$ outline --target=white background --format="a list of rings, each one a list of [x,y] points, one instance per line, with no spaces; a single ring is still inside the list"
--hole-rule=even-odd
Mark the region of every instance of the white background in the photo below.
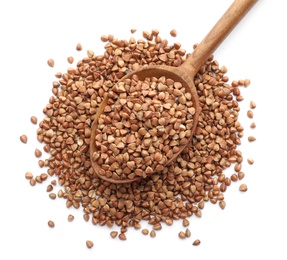
[[[245,132],[240,149],[243,153],[244,161],[243,170],[247,176],[242,181],[232,184],[225,194],[227,206],[223,211],[217,205],[207,204],[200,219],[193,217],[190,220],[191,239],[180,240],[177,235],[183,228],[178,221],[171,227],[164,226],[154,239],[142,235],[140,231],[128,230],[127,241],[114,240],[109,237],[110,230],[106,227],[95,226],[84,221],[81,210],[66,209],[64,199],[51,200],[45,190],[48,183],[31,187],[24,176],[26,171],[32,171],[36,175],[44,171],[37,167],[37,160],[33,154],[34,149],[42,147],[36,140],[36,126],[30,123],[30,117],[35,114],[40,121],[43,117],[42,111],[51,95],[51,84],[55,79],[54,74],[59,71],[64,72],[70,65],[66,60],[69,55],[74,56],[76,62],[85,56],[87,49],[92,49],[97,54],[103,54],[105,44],[100,41],[101,34],[112,34],[121,39],[127,39],[131,36],[130,29],[137,28],[136,38],[142,38],[141,34],[143,30],[159,29],[161,37],[173,42],[179,42],[190,53],[193,44],[200,41],[230,5],[232,0],[204,0],[198,1],[170,0],[160,1],[150,0],[136,1],[126,0],[92,1],[84,0],[56,1],[10,0],[0,2],[0,108],[1,117],[0,174],[1,178],[0,233],[0,259],[71,259],[99,259],[105,257],[112,259],[234,259],[287,259],[286,242],[287,227],[286,200],[286,183],[287,179],[286,158],[286,99],[287,95],[286,76],[286,27],[287,21],[285,0],[260,0],[214,54],[220,65],[227,65],[230,80],[250,78],[252,84],[241,92],[245,99],[241,104],[240,121],[245,128]],[[256,101],[257,107],[254,111],[257,128],[252,130],[248,127],[252,121],[246,115],[251,100]],[[18,140],[21,134],[27,134],[29,139],[25,146]],[[249,190],[245,193],[238,192],[238,188],[241,183],[246,183]],[[86,249],[85,242],[89,238],[96,245],[91,249]],[[52,57],[55,61],[55,68],[49,68],[46,61]],[[78,42],[82,43],[84,50],[78,53],[74,48]],[[255,135],[257,140],[252,144],[247,141],[247,135]],[[56,225],[53,230],[46,225],[49,219],[54,220]],[[69,213],[74,214],[75,220],[71,224],[66,220]],[[175,28],[179,35],[175,38],[170,37],[169,32]],[[195,239],[201,239],[201,245],[197,247],[191,245]],[[251,167],[246,161],[249,156],[256,161]]]

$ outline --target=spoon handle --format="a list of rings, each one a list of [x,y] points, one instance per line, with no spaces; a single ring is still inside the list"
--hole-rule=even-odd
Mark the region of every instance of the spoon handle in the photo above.
[[[197,73],[200,68],[214,52],[229,34],[258,0],[235,0],[232,4],[210,31],[192,53],[181,66],[188,71],[193,76]]]

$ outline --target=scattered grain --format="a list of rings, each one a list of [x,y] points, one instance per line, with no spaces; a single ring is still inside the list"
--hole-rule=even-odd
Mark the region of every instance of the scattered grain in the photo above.
[[[181,231],[178,233],[179,238],[182,239],[186,238],[186,236],[185,232]]]
[[[240,172],[236,175],[238,175],[238,179],[241,180],[244,178],[245,174],[242,172]]]
[[[118,232],[116,231],[112,231],[111,230],[110,235],[112,238],[116,238],[118,234]]]
[[[107,42],[108,40],[108,36],[104,35],[102,35],[100,39],[101,39],[102,42]]]
[[[76,46],[76,50],[79,51],[83,50],[82,49],[82,46],[79,42]]]
[[[119,239],[122,240],[126,240],[127,239],[125,233],[120,233],[119,235]]]
[[[29,180],[33,178],[33,174],[30,172],[26,172],[25,177],[25,178]]]
[[[245,86],[243,87],[248,87],[250,84],[250,80],[249,79],[245,79],[243,85]]]
[[[185,231],[185,235],[187,238],[191,236],[191,233],[189,229],[187,228]]]
[[[252,122],[250,126],[252,128],[256,128],[256,123],[254,122]]]
[[[94,245],[94,244],[91,240],[87,240],[86,243],[87,248],[89,248],[89,249],[93,247]]]
[[[74,61],[74,58],[71,56],[70,55],[67,59],[67,60],[71,65]]]
[[[33,178],[31,178],[29,182],[31,186],[35,186],[36,184],[36,180]]]
[[[239,188],[240,191],[244,192],[248,191],[246,190],[248,189],[246,184],[241,184]]]
[[[198,239],[196,239],[193,243],[194,246],[196,246],[200,245],[201,241]]]
[[[156,234],[155,230],[151,230],[150,235],[150,237],[154,238],[155,236],[156,238]]]
[[[32,116],[30,119],[31,123],[33,124],[37,124],[37,117],[36,116]]]
[[[35,177],[35,181],[38,183],[42,183],[43,182],[40,176],[39,175]]]
[[[28,139],[26,135],[21,135],[20,137],[20,141],[23,143],[27,143],[27,141]]]
[[[55,64],[53,59],[49,59],[47,62],[47,63],[50,67],[54,67],[54,63]]]
[[[253,136],[249,136],[248,139],[249,142],[252,142],[256,140],[257,139]]]
[[[223,209],[226,207],[226,202],[224,201],[220,201],[219,204],[220,208]]]
[[[54,228],[55,227],[55,223],[51,220],[48,221],[48,225],[50,228]]]
[[[190,224],[188,219],[183,219],[182,224],[184,227],[190,226],[188,225]]]
[[[254,116],[252,111],[250,110],[247,111],[247,115],[249,118],[253,118],[253,116]]]
[[[254,162],[255,161],[251,158],[248,158],[247,161],[251,166]]]
[[[49,184],[46,189],[47,192],[51,192],[53,190],[53,186],[50,184]]]
[[[56,194],[54,193],[50,193],[49,196],[52,200],[56,199]]]
[[[55,75],[55,77],[60,79],[61,77],[62,79],[62,73],[61,72],[57,72]]]
[[[145,228],[146,229],[142,229],[142,234],[144,235],[148,235],[149,234],[149,230]]]
[[[250,101],[250,107],[251,109],[255,109],[256,107],[256,103],[254,101]]]
[[[35,149],[34,153],[37,158],[42,156],[42,152],[38,149]]]
[[[170,35],[173,37],[176,37],[177,35],[177,31],[174,29],[170,31]]]
[[[41,173],[40,176],[39,176],[42,181],[44,181],[48,178],[48,174],[44,173]]]
[[[67,219],[68,219],[69,222],[72,222],[74,220],[74,216],[71,214],[69,214]]]

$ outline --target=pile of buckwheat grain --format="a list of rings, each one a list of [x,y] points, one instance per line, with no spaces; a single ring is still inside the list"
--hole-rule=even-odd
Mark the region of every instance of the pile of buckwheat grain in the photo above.
[[[230,81],[225,74],[227,70],[225,66],[220,67],[217,61],[210,57],[197,74],[195,79],[201,110],[197,127],[191,142],[170,166],[164,166],[165,159],[157,151],[157,147],[151,146],[150,139],[159,137],[153,130],[152,121],[149,130],[134,113],[140,110],[142,116],[149,116],[144,114],[145,103],[150,104],[156,99],[163,109],[166,105],[169,109],[174,105],[169,101],[175,99],[171,94],[180,90],[176,86],[173,91],[161,94],[156,91],[151,95],[144,95],[137,90],[138,105],[127,103],[130,119],[135,120],[128,129],[133,137],[148,136],[135,145],[123,144],[112,134],[103,141],[103,137],[113,116],[112,108],[106,110],[101,119],[101,126],[97,141],[99,146],[105,146],[102,152],[95,156],[105,164],[105,159],[115,150],[126,166],[111,163],[105,166],[125,174],[134,174],[146,177],[138,181],[127,184],[115,184],[104,181],[95,174],[89,155],[89,146],[91,142],[91,126],[98,108],[106,92],[112,91],[118,80],[128,73],[144,65],[159,64],[178,66],[186,60],[186,53],[179,42],[169,45],[167,40],[161,38],[157,29],[150,32],[143,32],[143,39],[136,40],[132,37],[128,40],[120,40],[111,35],[101,37],[102,42],[106,42],[104,54],[97,55],[91,50],[87,50],[87,56],[80,60],[74,68],[70,68],[64,73],[59,72],[55,74],[57,80],[53,81],[52,94],[43,110],[45,117],[38,123],[37,140],[44,144],[43,149],[48,155],[48,159],[38,159],[39,167],[48,169],[46,173],[35,176],[30,172],[25,173],[31,185],[44,182],[48,178],[53,178],[47,189],[52,199],[57,197],[65,199],[67,207],[83,208],[85,220],[90,220],[94,225],[120,226],[120,232],[111,231],[111,237],[126,240],[127,227],[141,228],[141,221],[148,221],[152,229],[142,229],[144,235],[156,236],[156,232],[162,228],[162,222],[172,226],[173,221],[181,219],[186,230],[178,232],[180,238],[190,237],[188,218],[193,215],[201,217],[205,202],[218,203],[223,210],[225,206],[224,193],[232,181],[240,180],[245,176],[240,167],[243,160],[241,152],[237,149],[244,130],[237,118],[240,110],[239,102],[244,99],[240,94],[240,86],[249,86],[250,80]],[[165,146],[166,156],[181,143],[176,140],[184,139],[188,133],[188,129],[184,129],[184,135],[179,132],[182,126],[178,123],[178,128],[173,128],[174,124],[168,124],[168,120],[159,117],[154,120],[159,133],[164,128],[169,128],[169,132],[174,134],[176,143],[173,149],[169,141]],[[194,113],[192,104],[188,104],[189,96],[181,92],[175,107],[174,114],[181,112],[180,119],[189,120],[189,114]],[[158,172],[151,175],[143,173],[140,166],[147,163],[140,152],[136,152],[141,144],[143,152],[149,149],[149,161],[158,163]],[[146,79],[145,85],[148,91],[152,82],[157,89],[165,85],[169,88],[175,85],[167,79]],[[225,175],[224,170],[233,166],[235,173],[230,176]],[[134,148],[136,156],[130,156],[121,151]],[[52,193],[53,187],[58,183],[61,187],[58,192]],[[246,192],[247,186],[243,183],[239,189]],[[123,104],[119,104],[119,111],[124,115]],[[54,59],[49,59],[48,64],[54,67]],[[24,134],[21,139],[25,144],[28,139]],[[36,156],[41,156],[41,150],[35,150]],[[37,119],[32,116],[31,121],[37,125]],[[127,135],[127,127],[121,127],[122,131]],[[80,52],[83,48],[79,43],[76,48]],[[201,241],[195,240],[193,245],[199,245]],[[69,56],[68,61],[73,64],[73,58]],[[249,141],[254,141],[256,137],[249,137]],[[93,243],[88,241],[87,246],[92,247]],[[68,220],[72,222],[73,216],[69,215]],[[54,223],[49,220],[49,226],[53,227]],[[157,109],[156,101],[153,108]],[[254,101],[251,108],[255,108]],[[174,29],[173,36],[177,35]],[[256,127],[253,122],[251,127]],[[253,160],[249,159],[250,165]]]

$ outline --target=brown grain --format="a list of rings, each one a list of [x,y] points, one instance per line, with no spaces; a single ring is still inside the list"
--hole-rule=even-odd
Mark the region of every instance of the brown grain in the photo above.
[[[27,143],[28,139],[26,135],[21,135],[20,137],[20,141],[23,143]]]
[[[48,178],[48,174],[44,173],[41,173],[40,176],[39,176],[42,181],[44,181]]]
[[[170,31],[170,35],[173,37],[176,37],[177,35],[177,31],[174,29]]]
[[[246,192],[247,190],[248,189],[246,184],[241,184],[239,188],[240,191],[242,192]]]
[[[188,219],[183,219],[182,224],[184,227],[190,226],[188,225],[190,224]]]
[[[187,238],[191,236],[191,233],[189,229],[187,228],[185,231],[185,235]]]
[[[34,153],[37,158],[42,156],[42,152],[38,149],[35,149]]]
[[[248,110],[247,112],[247,116],[250,118],[253,118],[253,114],[252,110]]]
[[[33,124],[37,124],[37,117],[36,116],[32,116],[30,119],[31,123]]]
[[[29,180],[33,178],[33,174],[30,172],[26,172],[25,174],[25,178]]]
[[[151,230],[150,235],[150,237],[155,238],[156,236],[156,232],[153,230]]]
[[[141,224],[140,223],[136,223],[134,226],[135,229],[137,230],[141,229]]]
[[[52,179],[51,184],[55,186],[57,184],[57,180],[53,180]]]
[[[243,85],[245,86],[243,87],[248,87],[250,84],[250,80],[249,79],[245,79]]]
[[[89,249],[93,247],[94,245],[94,244],[91,240],[87,240],[86,243],[87,248],[89,248]]]
[[[54,193],[50,193],[49,196],[52,200],[56,199],[56,194]]]
[[[38,164],[40,168],[44,167],[45,163],[43,160],[38,160]]]
[[[35,181],[38,183],[42,183],[43,181],[39,175],[35,177]]]
[[[51,220],[48,221],[48,225],[50,228],[54,228],[55,227],[55,223]]]
[[[74,62],[74,58],[71,56],[70,55],[67,59],[68,63],[72,64]]]
[[[257,139],[253,136],[249,136],[248,139],[249,142],[253,142]]]
[[[252,122],[250,126],[252,128],[256,128],[256,123],[254,122]]]
[[[53,190],[53,186],[50,184],[49,184],[46,189],[47,192],[51,192]]]
[[[91,58],[94,56],[94,51],[90,50],[88,50],[87,53],[88,57]]]
[[[87,222],[89,221],[90,217],[90,215],[86,213],[83,215],[84,220]]]
[[[71,214],[69,214],[67,219],[68,219],[69,222],[72,222],[74,220],[74,216]]]
[[[193,245],[196,246],[200,245],[201,241],[199,239],[195,239],[197,240],[194,240]]]
[[[251,166],[254,162],[255,161],[251,158],[248,158],[247,161]]]
[[[116,238],[118,234],[118,232],[116,231],[112,231],[111,230],[110,235],[112,238]]]
[[[161,230],[162,228],[162,226],[160,222],[157,222],[159,223],[155,223],[153,226],[153,229],[156,230]]]
[[[250,101],[250,107],[251,109],[255,109],[256,107],[256,103],[254,101]]]
[[[127,239],[125,233],[120,233],[119,235],[119,239],[122,240],[126,240]]]
[[[104,35],[102,35],[100,39],[101,39],[102,42],[107,42],[108,40],[108,36]]]
[[[35,186],[36,184],[36,180],[33,178],[31,178],[29,182],[31,186]]]
[[[180,239],[182,239],[186,238],[186,236],[185,232],[181,231],[180,231],[178,235]]]
[[[55,64],[53,59],[48,59],[47,63],[50,67],[54,67],[54,63]]]
[[[226,207],[226,202],[224,201],[220,201],[219,204],[220,208],[223,209]]]
[[[57,72],[55,75],[55,77],[59,79],[62,78],[62,73],[61,72]]]
[[[237,163],[236,165],[235,163],[234,170],[237,172],[241,171],[242,166],[241,163]]]
[[[142,229],[142,234],[144,235],[148,235],[149,234],[149,230],[145,228],[146,229]]]
[[[76,46],[76,50],[79,51],[83,50],[82,49],[82,46],[79,42]]]
[[[236,182],[238,179],[238,175],[236,174],[232,174],[230,178],[232,180],[230,181]]]
[[[244,178],[245,174],[243,172],[239,172],[238,175],[238,179],[241,180]]]

